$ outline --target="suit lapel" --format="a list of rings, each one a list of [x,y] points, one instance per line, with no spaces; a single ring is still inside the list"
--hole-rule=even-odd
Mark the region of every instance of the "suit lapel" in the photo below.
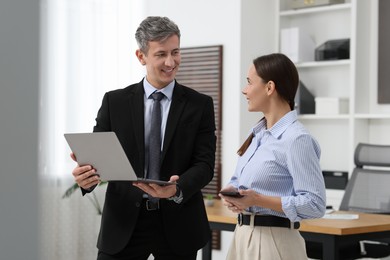
[[[131,123],[133,126],[136,141],[138,150],[142,159],[143,166],[145,160],[144,129],[144,99],[143,80],[137,86],[133,88],[131,93],[129,97],[129,102],[131,119]]]
[[[165,133],[163,149],[162,154],[162,161],[164,160],[166,153],[167,150],[172,140],[175,131],[179,121],[180,117],[184,110],[185,104],[187,100],[183,87],[177,83],[176,84],[173,93],[172,97],[172,101],[168,117],[167,122]]]

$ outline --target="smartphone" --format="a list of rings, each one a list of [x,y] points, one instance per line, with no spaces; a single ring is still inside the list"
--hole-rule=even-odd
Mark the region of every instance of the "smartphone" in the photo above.
[[[242,195],[237,191],[220,191],[219,193],[225,196],[227,196],[239,198],[243,197],[243,195]]]

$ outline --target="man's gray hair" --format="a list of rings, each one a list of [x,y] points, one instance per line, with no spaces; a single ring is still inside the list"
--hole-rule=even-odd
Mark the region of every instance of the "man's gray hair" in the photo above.
[[[180,31],[177,25],[167,17],[150,16],[143,20],[136,31],[135,36],[138,46],[141,51],[146,54],[148,53],[149,45],[149,41],[156,41],[160,42],[164,41],[168,38],[173,35],[177,35],[180,41]]]

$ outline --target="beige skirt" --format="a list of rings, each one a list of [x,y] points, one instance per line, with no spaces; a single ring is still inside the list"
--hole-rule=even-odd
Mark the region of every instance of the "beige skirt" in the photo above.
[[[298,230],[279,227],[269,227],[245,225],[241,226],[237,225],[234,232],[234,236],[226,258],[228,260],[308,260],[306,253],[305,242]]]

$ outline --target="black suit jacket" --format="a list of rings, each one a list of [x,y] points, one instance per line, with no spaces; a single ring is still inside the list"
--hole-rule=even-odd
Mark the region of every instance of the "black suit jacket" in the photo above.
[[[167,121],[162,154],[161,180],[169,180],[170,175],[180,175],[178,183],[183,193],[183,200],[181,204],[164,199],[160,200],[161,211],[163,218],[163,223],[168,242],[174,251],[178,254],[184,254],[202,248],[210,238],[210,231],[202,195],[200,190],[213,179],[216,143],[214,109],[212,98],[181,85],[176,82],[173,93],[172,101]],[[137,175],[143,178],[145,161],[144,133],[144,98],[143,81],[137,84],[131,85],[126,88],[107,92],[104,97],[96,119],[96,125],[93,132],[108,131],[115,131]],[[125,247],[129,240],[135,227],[142,199],[142,191],[127,182],[110,182],[107,187],[102,219],[102,223],[97,245],[101,251],[111,254],[117,253]]]

